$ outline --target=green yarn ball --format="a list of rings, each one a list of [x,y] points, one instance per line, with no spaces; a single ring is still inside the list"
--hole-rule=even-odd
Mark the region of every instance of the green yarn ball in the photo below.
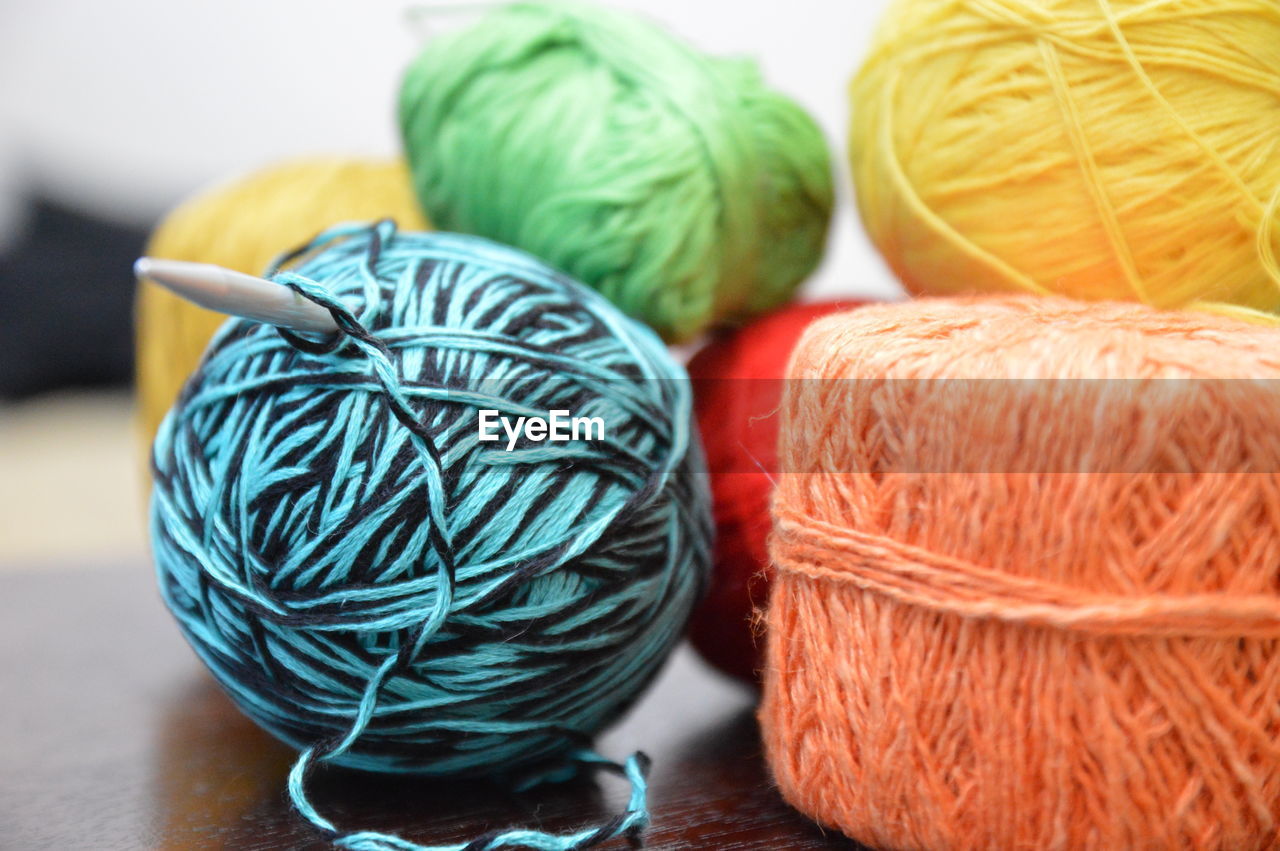
[[[516,3],[491,12],[471,27],[432,40],[409,68],[400,93],[399,116],[416,191],[433,223],[441,229],[482,235],[529,251],[607,296],[626,313],[649,324],[670,342],[687,340],[717,321],[757,314],[784,303],[821,258],[833,202],[830,152],[818,126],[797,103],[766,87],[754,62],[707,57],[642,18],[581,3]]]

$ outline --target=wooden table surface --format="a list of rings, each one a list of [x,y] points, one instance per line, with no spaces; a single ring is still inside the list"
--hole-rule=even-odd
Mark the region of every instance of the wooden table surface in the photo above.
[[[323,849],[331,846],[290,810],[283,787],[294,754],[243,717],[204,671],[161,605],[148,567],[0,573],[0,849],[102,850],[156,848]],[[615,759],[641,748],[653,758],[646,848],[656,849],[854,849],[858,846],[807,821],[783,804],[762,763],[751,692],[713,673],[683,647],[637,709],[598,741],[599,750]],[[599,822],[623,808],[626,783],[608,775],[517,795],[484,784],[428,781],[326,768],[313,780],[313,803],[343,828],[389,830],[426,845],[459,842],[491,829],[516,825],[566,831]],[[602,848],[628,848],[621,839]]]

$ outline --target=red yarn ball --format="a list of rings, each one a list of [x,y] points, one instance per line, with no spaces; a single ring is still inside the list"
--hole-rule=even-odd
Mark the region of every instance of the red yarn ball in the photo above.
[[[689,634],[693,644],[706,660],[724,672],[749,681],[756,681],[763,657],[763,644],[757,645],[754,623],[756,610],[766,603],[771,574],[766,542],[771,528],[770,506],[778,436],[778,412],[787,362],[804,329],[817,318],[861,304],[855,300],[794,305],[773,313],[711,342],[691,359],[687,368],[693,382],[695,411],[707,455],[717,535],[714,571],[708,592],[692,617]]]

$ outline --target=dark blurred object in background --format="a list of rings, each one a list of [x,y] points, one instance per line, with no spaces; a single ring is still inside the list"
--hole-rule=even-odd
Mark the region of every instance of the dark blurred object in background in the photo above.
[[[21,236],[0,254],[0,400],[13,400],[60,388],[129,384],[133,367],[132,319],[134,286],[130,265],[141,253],[148,233],[143,229],[98,218],[43,199],[33,200]]]

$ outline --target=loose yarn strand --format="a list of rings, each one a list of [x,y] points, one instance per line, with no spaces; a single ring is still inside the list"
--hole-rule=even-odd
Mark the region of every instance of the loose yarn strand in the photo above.
[[[496,831],[466,842],[446,845],[424,845],[390,834],[374,831],[340,832],[331,821],[318,813],[305,793],[305,777],[323,757],[317,757],[314,749],[308,749],[301,754],[289,775],[288,788],[291,801],[300,814],[321,831],[330,834],[334,845],[352,851],[495,851],[520,848],[535,851],[576,851],[593,847],[618,837],[625,837],[635,844],[640,844],[640,834],[650,821],[646,800],[649,759],[642,751],[632,754],[622,765],[608,760],[593,750],[580,751],[570,757],[582,765],[623,775],[632,787],[626,811],[601,826],[566,834],[556,834],[526,829]]]
[[[633,755],[623,764],[613,763],[592,750],[579,750],[570,756],[570,761],[617,772],[627,778],[632,788],[626,812],[602,826],[569,834],[553,834],[525,829],[499,832],[465,843],[441,846],[426,846],[392,835],[371,831],[343,833],[314,807],[304,788],[307,776],[319,764],[343,754],[358,740],[373,716],[383,684],[422,650],[444,624],[455,599],[456,568],[443,510],[445,492],[441,454],[429,432],[422,425],[401,390],[400,378],[386,345],[366,329],[346,305],[319,282],[279,267],[332,241],[369,230],[370,246],[360,265],[366,288],[365,317],[376,314],[378,285],[375,269],[381,247],[395,236],[395,223],[385,219],[371,228],[365,225],[340,225],[326,231],[308,245],[277,260],[270,270],[275,281],[330,311],[343,336],[327,342],[308,341],[291,332],[277,328],[286,341],[304,351],[314,353],[334,353],[345,341],[358,349],[370,365],[382,393],[394,416],[411,432],[428,476],[432,533],[438,536],[435,552],[440,558],[440,577],[434,605],[412,641],[405,642],[397,653],[389,655],[368,681],[349,730],[338,742],[304,749],[288,775],[288,794],[295,809],[315,827],[331,835],[335,845],[354,851],[494,851],[505,848],[526,848],[538,851],[570,851],[588,848],[619,836],[637,837],[650,820],[646,803],[648,760],[641,752]]]

